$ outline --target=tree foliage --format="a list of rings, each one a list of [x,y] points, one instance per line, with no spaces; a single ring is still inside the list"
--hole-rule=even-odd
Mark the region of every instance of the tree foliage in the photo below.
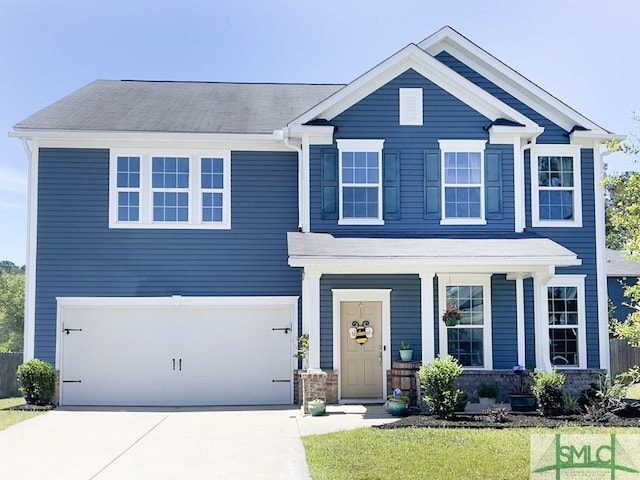
[[[4,270],[0,274],[0,352],[22,352],[23,344],[24,314],[25,288],[25,277],[23,272],[20,268],[18,273],[10,273]],[[7,263],[12,262],[1,262],[3,266]]]
[[[640,261],[640,172],[628,172],[624,174],[608,175],[605,179],[604,184],[607,194],[605,206],[606,228],[606,239],[607,247],[627,252],[630,259]],[[610,331],[618,338],[625,339],[633,346],[640,347],[640,280],[636,284],[624,288],[624,294],[630,301],[625,304],[633,310],[624,321],[610,320]],[[640,138],[637,133],[632,133],[623,141],[610,141],[607,146],[612,151],[618,151],[636,155],[640,154]],[[640,112],[635,112],[634,120],[640,121]]]

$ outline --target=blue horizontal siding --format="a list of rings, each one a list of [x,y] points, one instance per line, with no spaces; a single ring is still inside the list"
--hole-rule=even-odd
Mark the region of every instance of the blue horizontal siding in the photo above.
[[[561,144],[569,142],[568,132],[542,115],[526,105],[487,79],[447,52],[444,51],[434,57],[438,60],[465,78],[532,120],[545,129],[544,133],[536,139],[538,143],[548,143]]]
[[[298,229],[297,166],[295,153],[233,152],[231,158],[232,171],[231,230],[108,229],[109,151],[102,149],[41,149],[39,161],[38,233],[35,355],[51,363],[55,357],[56,296],[252,296],[301,295],[301,272],[288,266],[286,233]]]
[[[518,357],[517,344],[517,310],[515,282],[507,280],[505,275],[493,275],[491,283],[491,305],[492,327],[493,367],[496,369],[508,369],[517,364]]]
[[[331,123],[336,126],[336,139],[385,139],[384,149],[400,152],[400,219],[385,220],[385,226],[367,227],[358,225],[356,235],[367,235],[383,232],[387,234],[412,232],[431,233],[442,231],[439,219],[425,220],[424,215],[424,150],[439,150],[438,139],[459,139],[488,140],[487,128],[491,121],[413,70],[408,70],[333,119]],[[508,145],[492,145],[487,143],[487,152],[501,153],[502,159],[503,219],[487,221],[486,227],[447,226],[449,232],[475,231],[482,232],[490,230],[503,232],[514,230],[513,148]],[[321,209],[321,167],[322,153],[338,151],[335,144],[331,147],[312,146],[310,156],[310,184],[311,230],[334,233],[350,232],[355,229],[351,226],[338,226],[336,220],[323,219]],[[398,88],[423,88],[424,126],[399,126]]]
[[[420,282],[418,275],[323,275],[321,279],[320,296],[320,334],[321,338],[320,353],[320,365],[322,369],[333,369],[333,298],[332,289],[391,289],[391,346],[390,344],[392,361],[400,361],[399,352],[402,341],[410,343],[414,352],[414,358],[418,359],[422,357],[421,337]]]
[[[615,308],[613,315],[614,318],[620,321],[625,321],[630,314],[634,312],[634,310],[626,305],[625,304],[629,303],[630,299],[624,295],[624,290],[627,286],[631,286],[635,285],[638,279],[637,277],[607,277],[608,296],[609,298]]]

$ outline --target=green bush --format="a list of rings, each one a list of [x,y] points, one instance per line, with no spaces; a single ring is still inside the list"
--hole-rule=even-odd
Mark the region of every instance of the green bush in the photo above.
[[[439,418],[449,418],[453,413],[463,394],[462,390],[456,389],[456,384],[458,377],[462,374],[463,369],[458,360],[450,356],[436,358],[433,364],[426,364],[421,367],[419,374],[424,392],[425,392],[424,402],[429,406],[431,412]]]
[[[50,404],[55,392],[55,373],[54,369],[50,364],[38,359],[32,359],[18,367],[17,372],[17,378],[20,385],[19,389],[28,404],[43,405]]]
[[[480,383],[478,387],[478,397],[491,398],[496,399],[499,394],[499,386],[495,383]]]
[[[556,415],[562,412],[564,407],[564,401],[563,388],[565,380],[565,375],[554,370],[550,372],[541,371],[535,374],[534,379],[533,393],[537,399],[538,409],[544,416]]]

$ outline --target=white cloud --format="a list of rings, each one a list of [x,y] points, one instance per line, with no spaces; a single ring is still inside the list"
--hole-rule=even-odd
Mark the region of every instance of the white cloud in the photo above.
[[[0,167],[0,192],[4,192],[8,193],[26,195],[27,187],[27,178],[26,173],[21,172],[1,166]]]

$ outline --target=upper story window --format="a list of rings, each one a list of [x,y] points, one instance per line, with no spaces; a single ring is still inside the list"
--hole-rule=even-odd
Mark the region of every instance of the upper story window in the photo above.
[[[567,145],[539,145],[532,148],[531,154],[532,190],[532,226],[548,226],[577,227],[582,226],[581,209],[580,164],[580,147]]]
[[[111,153],[110,168],[110,228],[193,228],[230,229],[230,153],[206,151],[160,151],[136,149],[112,149]]]
[[[484,153],[486,141],[469,140],[465,141],[451,140],[439,140],[442,161],[442,195],[443,213],[441,223],[446,224],[485,224],[484,199]]]
[[[423,125],[423,92],[422,88],[399,88],[399,125],[411,125],[418,126]]]
[[[339,224],[375,224],[380,225],[384,223],[382,213],[382,151],[384,140],[337,140],[339,155]]]

